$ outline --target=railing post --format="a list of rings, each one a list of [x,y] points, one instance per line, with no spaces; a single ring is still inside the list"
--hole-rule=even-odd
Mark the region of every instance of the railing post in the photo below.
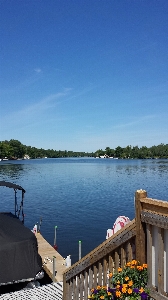
[[[64,273],[63,276],[63,300],[67,300],[68,298],[68,283],[66,281],[66,273]]]
[[[141,217],[142,205],[140,200],[143,198],[147,198],[147,192],[144,190],[137,190],[135,193],[135,213],[136,231],[136,260],[140,262],[141,264],[146,263],[146,238],[145,223],[144,225],[141,221]]]

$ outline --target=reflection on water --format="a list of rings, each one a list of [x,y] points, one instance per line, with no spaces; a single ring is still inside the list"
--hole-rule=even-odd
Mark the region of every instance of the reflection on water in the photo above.
[[[4,164],[4,166],[1,162],[0,169],[0,174],[1,180],[6,180],[6,178],[8,178],[10,182],[11,180],[13,183],[13,180],[19,180],[19,179],[23,174],[23,165],[19,164],[15,165],[16,164]]]
[[[167,182],[168,174],[168,160],[123,160],[101,159],[69,159],[48,159],[7,162],[0,162],[0,180],[11,181],[22,186],[26,190],[25,199],[25,223],[30,229],[42,216],[42,233],[47,240],[52,244],[54,239],[54,226],[58,225],[57,241],[60,253],[64,256],[71,254],[73,263],[78,257],[78,241],[82,239],[82,255],[86,254],[99,244],[105,239],[107,229],[112,227],[115,220],[119,215],[125,215],[132,219],[134,218],[134,194],[137,189],[145,189],[150,197],[164,200],[168,200],[168,186]],[[7,192],[1,188],[1,207],[10,210],[14,200],[12,191]]]
[[[168,173],[168,160],[135,160],[134,162],[133,160],[133,164],[129,164],[128,161],[128,160],[125,161],[128,163],[124,164],[118,164],[116,167],[116,171],[120,173],[122,172],[124,173],[125,171],[128,175],[137,173],[156,172],[164,173]],[[136,164],[135,165],[135,161],[138,163]]]

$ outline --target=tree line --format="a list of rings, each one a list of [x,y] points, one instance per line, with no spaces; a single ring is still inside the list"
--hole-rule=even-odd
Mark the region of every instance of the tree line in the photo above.
[[[0,142],[0,159],[5,159],[3,158],[12,159],[21,159],[25,157],[29,157],[33,159],[38,158],[45,158],[43,157],[51,158],[70,157],[83,157],[94,156],[94,153],[78,152],[63,150],[65,151],[60,150],[56,150],[50,149],[46,150],[41,148],[41,149],[34,147],[23,145],[20,141],[12,139],[9,141],[5,140]]]
[[[97,150],[96,152],[96,156],[98,157],[103,156],[124,159],[130,159],[128,158],[135,159],[141,159],[164,158],[168,158],[168,144],[164,145],[166,144],[161,143],[160,145],[149,147],[143,146],[139,148],[138,146],[133,146],[129,145],[123,148],[119,146],[114,149],[109,148],[111,147],[105,147],[107,148],[103,151],[102,149]]]
[[[10,159],[21,159],[25,157],[25,155],[33,159],[38,158],[43,158],[45,157],[50,158],[73,157],[98,157],[102,156],[123,159],[138,159],[161,158],[168,158],[168,144],[160,144],[156,146],[149,147],[143,146],[139,148],[138,146],[131,146],[131,145],[124,147],[119,146],[114,149],[109,148],[111,147],[106,147],[105,150],[100,149],[95,152],[78,152],[63,150],[65,151],[59,150],[49,149],[47,150],[40,148],[33,147],[24,145],[18,140],[11,139],[10,141],[4,140],[6,141],[0,141],[0,160],[5,158]]]

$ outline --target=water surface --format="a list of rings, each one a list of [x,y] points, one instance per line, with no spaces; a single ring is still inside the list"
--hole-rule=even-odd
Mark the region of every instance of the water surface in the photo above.
[[[112,228],[113,223],[119,215],[124,215],[132,219],[134,218],[134,194],[137,189],[145,189],[150,197],[163,200],[168,200],[168,160],[121,160],[105,159],[83,158],[63,158],[61,159],[44,159],[0,162],[0,180],[6,180],[20,185],[26,190],[24,206],[25,218],[25,225],[32,229],[34,223],[39,221],[42,216],[42,224],[41,231],[44,237],[53,245],[54,239],[54,225],[58,226],[57,235],[57,244],[61,255],[65,257],[71,253],[73,263],[78,259],[78,241],[82,239],[82,257],[105,240],[107,228]],[[11,189],[0,187],[1,211],[14,211],[14,193]]]

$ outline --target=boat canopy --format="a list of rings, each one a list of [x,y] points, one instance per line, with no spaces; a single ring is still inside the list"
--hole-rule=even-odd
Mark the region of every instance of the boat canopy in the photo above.
[[[24,197],[25,191],[21,186],[8,182],[0,181],[0,186],[4,186],[14,189],[15,208],[15,214],[9,213],[0,213],[0,286],[6,285],[14,283],[23,282],[33,280],[36,276],[42,269],[42,259],[38,253],[38,249],[37,240],[35,234],[29,229],[23,225],[24,221],[23,204]],[[17,203],[17,193],[21,194],[21,202],[19,206]]]
[[[0,181],[0,186],[4,186],[9,188],[13,188],[15,195],[14,207],[15,211],[15,216],[18,218],[22,217],[22,223],[24,223],[24,216],[23,207],[24,195],[26,191],[19,185],[9,182],[4,181]],[[20,190],[22,193],[20,205],[18,205],[17,200],[17,190]]]
[[[15,189],[18,190],[16,189],[21,190],[25,193],[26,192],[21,186],[8,182],[4,181],[0,181],[0,186],[4,186]]]

